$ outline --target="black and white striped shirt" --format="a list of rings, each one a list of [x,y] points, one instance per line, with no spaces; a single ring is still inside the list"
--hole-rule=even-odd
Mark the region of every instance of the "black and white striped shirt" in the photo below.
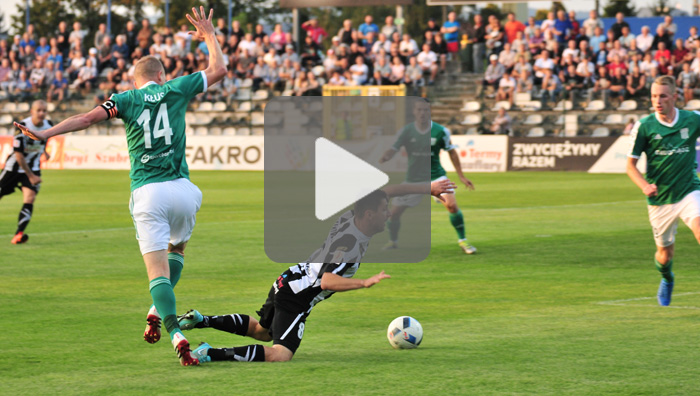
[[[16,153],[20,153],[24,155],[25,160],[29,168],[34,172],[40,171],[40,163],[41,155],[45,152],[46,141],[36,141],[26,136],[19,131],[13,139],[13,151],[7,158],[4,169],[9,172],[26,173],[19,165],[16,158]],[[27,127],[32,130],[39,131],[49,129],[53,124],[48,120],[44,120],[42,124],[37,126],[32,123],[30,116],[18,123]]]
[[[281,297],[278,301],[286,308],[298,312],[305,311],[309,312],[317,303],[330,297],[335,292],[321,289],[321,280],[324,274],[328,272],[347,278],[353,277],[359,268],[360,262],[368,247],[371,238],[362,233],[354,224],[354,215],[352,211],[346,211],[334,224],[321,248],[314,252],[306,263],[300,263],[291,267],[280,276],[274,284],[275,291]]]

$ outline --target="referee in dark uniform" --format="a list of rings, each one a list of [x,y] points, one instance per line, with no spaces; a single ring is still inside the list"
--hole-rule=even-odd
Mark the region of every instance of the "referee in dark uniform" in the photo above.
[[[17,230],[11,241],[12,244],[18,244],[25,243],[29,237],[24,232],[32,216],[34,200],[40,188],[41,181],[40,161],[42,155],[49,156],[45,153],[46,141],[34,141],[23,134],[18,129],[13,141],[13,152],[8,156],[4,168],[0,174],[0,200],[3,196],[11,194],[17,189],[21,189],[23,196],[23,205],[18,218]],[[32,104],[29,117],[22,120],[20,124],[25,125],[34,130],[44,130],[50,128],[53,124],[47,118],[47,104],[42,100],[36,100]]]

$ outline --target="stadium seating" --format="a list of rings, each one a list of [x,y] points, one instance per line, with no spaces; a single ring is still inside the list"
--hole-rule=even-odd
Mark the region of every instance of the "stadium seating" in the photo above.
[[[518,106],[520,107],[522,111],[537,111],[541,110],[543,104],[539,101],[530,101]]]
[[[522,107],[527,104],[532,100],[531,94],[528,92],[519,92],[514,94],[514,102],[516,106],[521,107]]]
[[[623,124],[627,124],[630,120],[630,119],[634,120],[634,122],[638,121],[640,117],[638,115],[632,114],[625,114],[623,117]]]
[[[692,99],[694,100],[690,100],[685,106],[684,109],[687,110],[695,111],[696,110],[700,110],[700,100],[698,99]]]
[[[12,124],[13,120],[14,120],[12,116],[8,114],[2,114],[4,115],[0,116],[0,125],[5,126],[7,125],[8,126]]]
[[[466,101],[463,107],[459,110],[462,112],[476,112],[480,110],[481,110],[481,103],[477,101]]]
[[[253,102],[254,101],[263,101],[268,99],[269,97],[269,92],[266,90],[261,90],[263,89],[255,91],[255,92],[252,97]]]
[[[209,102],[201,102],[197,108],[196,111],[199,112],[211,112],[213,109],[213,103]]]
[[[558,111],[569,111],[573,109],[573,102],[569,100],[561,100],[563,101],[559,101],[553,109],[553,110]]]
[[[632,111],[637,109],[638,105],[636,101],[634,100],[624,100],[617,109],[619,111]]]
[[[607,125],[614,124],[623,124],[623,118],[622,114],[609,114],[604,121],[603,124]]]
[[[469,126],[473,126],[481,124],[482,120],[482,115],[480,114],[467,114],[464,119],[460,124],[462,125]]]
[[[227,127],[223,129],[222,134],[226,136],[232,136],[237,134],[236,132],[236,128],[232,127]]]
[[[606,127],[599,127],[595,129],[594,129],[591,135],[591,137],[605,137],[610,136],[610,130]]]
[[[605,103],[601,100],[594,100],[589,103],[585,109],[585,111],[600,111],[605,109]]]
[[[218,101],[220,102],[216,102],[213,104],[212,111],[219,112],[223,112],[227,110],[227,106],[225,102],[224,102]]]
[[[544,137],[546,134],[544,128],[540,127],[534,127],[530,129],[527,134],[527,137]]]
[[[12,102],[6,102],[2,109],[3,114],[4,113],[13,113],[17,111],[16,109],[17,109],[16,103]]]
[[[543,123],[544,119],[542,115],[538,114],[531,114],[533,115],[529,115],[523,123],[525,125],[540,125]]]
[[[501,108],[504,108],[505,110],[509,110],[511,109],[511,105],[510,102],[506,101],[497,101],[494,106],[491,110],[493,111],[497,111]]]

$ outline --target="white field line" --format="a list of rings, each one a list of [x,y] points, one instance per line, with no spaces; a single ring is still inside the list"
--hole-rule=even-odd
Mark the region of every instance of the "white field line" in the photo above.
[[[660,306],[657,304],[642,305],[636,304],[628,304],[633,301],[656,300],[656,296],[652,297],[640,297],[627,299],[613,300],[603,301],[599,302],[595,302],[595,304],[600,305],[620,306],[631,307],[652,307],[657,308]],[[700,307],[688,306],[678,306],[670,305],[663,308],[687,309],[696,310],[700,310]],[[697,295],[700,294],[700,292],[688,292],[675,294],[672,296],[674,297],[693,295]]]

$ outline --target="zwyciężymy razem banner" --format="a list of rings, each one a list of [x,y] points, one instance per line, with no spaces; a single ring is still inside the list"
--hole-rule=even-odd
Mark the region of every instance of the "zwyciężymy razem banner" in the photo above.
[[[581,171],[588,171],[596,162],[615,142],[618,138],[613,137],[599,138],[561,138],[554,137],[550,138],[509,138],[509,148],[508,171],[526,170],[531,171],[554,170]]]

